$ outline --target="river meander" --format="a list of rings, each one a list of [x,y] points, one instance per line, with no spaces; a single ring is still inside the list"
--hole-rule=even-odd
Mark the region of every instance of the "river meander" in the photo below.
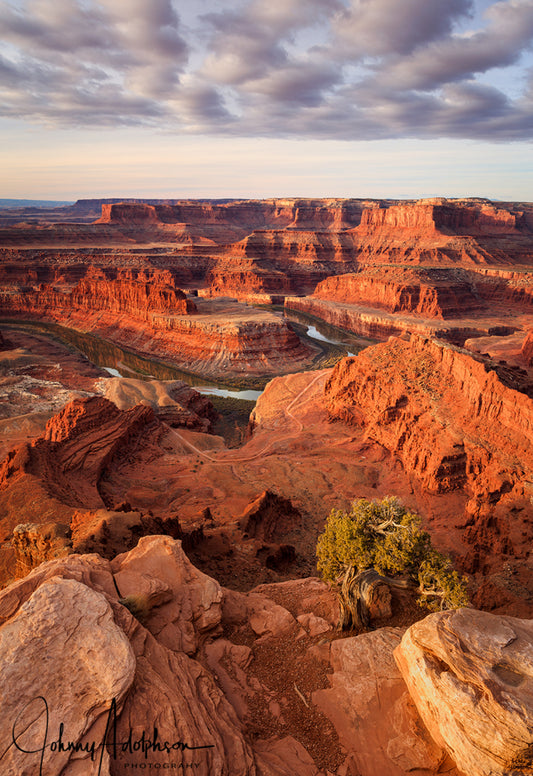
[[[3,326],[22,329],[32,333],[48,336],[78,350],[92,363],[104,369],[111,375],[117,377],[130,377],[146,380],[181,380],[192,386],[201,393],[235,399],[256,401],[262,391],[256,389],[256,385],[247,386],[245,380],[242,386],[227,385],[222,381],[216,381],[182,370],[169,364],[146,358],[123,349],[111,342],[89,333],[82,332],[53,323],[38,321],[24,321],[0,320]],[[354,355],[373,341],[362,339],[303,314],[292,311],[285,317],[298,324],[298,335],[321,344],[322,349],[330,350],[333,356]]]

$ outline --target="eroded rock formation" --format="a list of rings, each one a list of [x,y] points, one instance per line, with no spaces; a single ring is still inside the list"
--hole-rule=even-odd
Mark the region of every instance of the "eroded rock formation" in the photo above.
[[[482,308],[482,303],[470,278],[465,271],[422,268],[386,267],[366,267],[356,274],[342,275],[330,277],[318,285],[313,295],[316,298],[380,308],[393,313],[404,313],[417,314],[427,318],[459,318]]]
[[[469,609],[454,611],[432,614],[407,630],[395,652],[396,659],[413,700],[433,739],[446,749],[462,772],[471,776],[504,775],[512,773],[529,773],[533,764],[533,709],[532,705],[533,663],[529,647],[533,635],[531,622],[510,617],[499,617]]]
[[[74,400],[48,422],[43,436],[10,452],[2,464],[0,474],[0,498],[3,513],[2,528],[4,533],[13,529],[24,514],[24,522],[46,523],[50,520],[69,523],[75,509],[93,510],[105,507],[99,488],[107,468],[116,456],[128,456],[128,450],[142,439],[145,446],[156,443],[162,427],[150,407],[139,405],[130,410],[122,412],[112,403],[101,397]]]
[[[218,376],[222,370],[231,377],[242,376],[243,371],[258,375],[288,371],[298,365],[302,366],[311,364],[316,353],[302,342],[288,324],[279,315],[231,302],[208,302],[202,299],[196,304],[179,289],[170,271],[104,271],[90,268],[85,277],[78,281],[72,290],[60,290],[42,283],[30,287],[19,285],[7,287],[0,295],[0,313],[11,317],[39,319],[56,322],[75,329],[94,332],[108,340],[145,355],[167,360],[190,371]]]
[[[76,555],[49,561],[0,593],[0,665],[3,701],[0,707],[1,765],[9,776],[38,771],[41,752],[29,742],[42,741],[43,774],[119,776],[128,768],[192,768],[201,776],[232,774],[266,774],[270,776],[347,776],[404,776],[415,773],[485,776],[530,770],[533,709],[531,692],[530,623],[466,609],[430,615],[409,628],[389,627],[336,640],[334,594],[316,578],[262,586],[245,595],[225,588],[189,563],[180,542],[162,535],[142,538],[137,547],[109,561],[95,555]],[[169,747],[155,746],[155,727],[159,742],[169,741]],[[59,737],[72,744],[58,749]]]
[[[533,434],[533,401],[521,391],[520,373],[502,370],[452,346],[412,335],[409,339],[393,338],[387,342],[362,351],[357,357],[344,360],[337,365],[325,389],[326,401],[331,417],[363,426],[368,437],[378,441],[401,458],[406,468],[422,478],[426,489],[441,492],[467,487],[471,495],[470,512],[476,515],[512,491],[518,500],[530,498],[527,481],[533,468],[532,448]]]

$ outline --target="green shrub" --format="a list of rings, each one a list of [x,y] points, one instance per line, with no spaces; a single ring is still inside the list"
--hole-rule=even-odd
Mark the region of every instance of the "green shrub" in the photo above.
[[[430,535],[422,529],[420,517],[403,506],[396,497],[386,497],[381,502],[361,499],[354,502],[349,512],[334,509],[328,516],[324,532],[319,536],[317,547],[318,569],[324,579],[335,583],[352,570],[361,571],[372,568],[382,575],[394,578],[400,576],[416,583],[420,595],[419,604],[432,610],[439,609],[456,608],[467,605],[466,580],[453,569],[450,559],[436,550],[431,543]]]

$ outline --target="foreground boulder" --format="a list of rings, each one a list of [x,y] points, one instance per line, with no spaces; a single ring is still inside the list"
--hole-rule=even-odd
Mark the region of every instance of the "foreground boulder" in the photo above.
[[[78,581],[53,577],[41,585],[20,608],[16,616],[0,629],[0,698],[0,750],[2,754],[2,773],[8,776],[23,776],[40,772],[49,776],[62,773],[72,756],[67,741],[80,747],[73,757],[79,771],[69,770],[90,775],[108,773],[109,755],[97,745],[103,740],[109,710],[113,701],[120,712],[126,692],[131,688],[135,673],[135,657],[128,638],[114,621],[111,607],[104,597]]]
[[[136,547],[108,561],[98,555],[71,554],[48,561],[0,592],[0,774],[10,776],[120,776],[135,770],[176,770],[202,776],[453,776],[527,772],[533,710],[529,622],[467,610],[430,616],[404,633],[402,628],[390,627],[345,638],[335,638],[338,615],[332,591],[315,577],[262,586],[246,594],[227,589],[194,567],[185,554],[181,542],[168,536],[143,536]],[[393,659],[395,648],[402,674]]]
[[[331,688],[320,690],[313,695],[313,700],[332,721],[348,754],[347,762],[353,769],[348,772],[372,776],[402,776],[406,774],[434,774],[445,772],[450,776],[456,776],[457,772],[447,758],[444,748],[433,740],[421,721],[394,659],[393,651],[401,640],[402,632],[400,628],[383,628],[354,638],[340,639],[318,648],[331,665],[333,672],[329,677]]]
[[[499,617],[480,611],[463,609],[455,611],[436,613],[410,627],[395,652],[395,656],[411,695],[434,740],[446,748],[460,769],[470,776],[492,776],[533,772],[533,622],[510,617]]]

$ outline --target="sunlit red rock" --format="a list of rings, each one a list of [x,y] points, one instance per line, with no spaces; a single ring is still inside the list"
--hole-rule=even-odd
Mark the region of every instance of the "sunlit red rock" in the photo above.
[[[81,772],[96,775],[100,763],[90,760],[90,742],[103,743],[107,721],[110,727],[100,775],[116,776],[147,763],[160,770],[172,762],[193,767],[200,776],[259,773],[275,776],[316,776],[320,773],[402,776],[418,767],[431,776],[443,771],[455,773],[450,762],[444,763],[439,745],[429,740],[391,656],[402,634],[396,628],[336,641],[323,640],[323,629],[310,637],[286,607],[275,601],[282,600],[308,625],[323,622],[333,636],[329,623],[319,616],[326,586],[316,580],[268,586],[245,595],[228,590],[190,565],[179,541],[157,536],[142,539],[137,548],[109,562],[96,555],[74,555],[48,562],[0,593],[0,661],[4,673],[2,685],[2,728],[7,749],[13,719],[25,714],[36,689],[47,698],[50,743],[61,735],[73,743],[58,756],[57,747],[45,747],[46,773],[78,776]],[[8,757],[1,757],[11,776],[35,772],[40,752],[22,753],[10,746]],[[137,742],[153,740],[155,726],[161,741],[176,742],[174,751],[144,750]],[[31,724],[26,735],[42,734],[43,719]],[[69,656],[63,654],[65,637],[70,645]]]
[[[444,343],[412,336],[409,340],[396,338],[362,351],[357,357],[343,360],[334,370],[325,390],[327,404],[331,417],[362,426],[368,436],[399,456],[407,470],[422,478],[427,489],[442,492],[467,487],[472,497],[472,511],[478,510],[484,504],[494,503],[514,489],[517,497],[528,498],[527,479],[532,468],[533,400],[520,391],[521,381],[520,374],[509,373]]]
[[[461,771],[470,776],[485,776],[492,774],[526,773],[532,768],[533,720],[533,664],[530,647],[533,633],[531,622],[510,617],[492,615],[468,609],[433,614],[409,628],[395,652],[395,656],[412,698],[433,739],[446,748]]]

